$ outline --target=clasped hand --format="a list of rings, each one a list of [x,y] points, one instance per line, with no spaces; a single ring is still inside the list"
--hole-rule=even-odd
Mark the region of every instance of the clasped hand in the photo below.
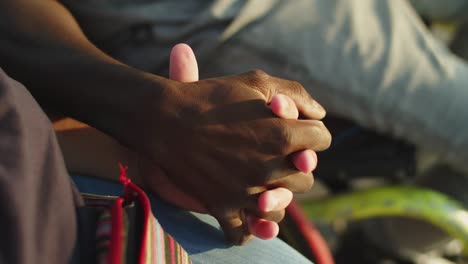
[[[312,171],[317,163],[315,152],[327,149],[332,138],[322,122],[325,112],[311,97],[299,83],[277,78],[258,70],[238,75],[202,80],[198,81],[198,73],[195,59],[188,46],[180,45],[175,47],[171,56],[171,77],[178,81],[170,81],[159,104],[143,103],[144,122],[138,122],[142,127],[137,131],[144,131],[138,137],[137,149],[148,158],[143,165],[147,173],[143,180],[148,187],[170,202],[188,209],[209,213],[217,218],[229,241],[238,244],[246,242],[252,234],[262,237],[276,236],[277,230],[271,229],[271,223],[279,222],[284,217],[284,209],[292,199],[290,193],[308,191],[313,183]],[[284,199],[275,201],[275,194]]]

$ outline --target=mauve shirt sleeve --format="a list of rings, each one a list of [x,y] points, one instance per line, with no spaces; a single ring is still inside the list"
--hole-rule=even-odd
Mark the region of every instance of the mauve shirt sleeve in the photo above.
[[[75,193],[68,174],[52,127],[47,117],[24,86],[10,78],[0,69],[0,263],[67,263],[73,251],[77,234],[76,214],[75,210],[77,203],[80,199],[79,194]]]

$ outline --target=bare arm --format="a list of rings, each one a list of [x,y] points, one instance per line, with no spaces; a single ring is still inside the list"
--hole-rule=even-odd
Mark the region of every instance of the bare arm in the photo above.
[[[138,104],[151,93],[152,100],[158,100],[158,90],[163,90],[168,80],[151,76],[126,66],[115,60],[100,50],[87,39],[74,18],[66,8],[59,2],[50,0],[0,0],[0,65],[10,76],[24,83],[33,95],[41,104],[91,125],[125,142],[125,138],[119,133],[125,133],[126,127],[132,125],[126,121],[133,120]]]
[[[230,240],[236,243],[244,242],[248,234],[243,211],[261,215],[256,204],[256,194],[267,189],[282,187],[295,191],[306,191],[311,187],[313,180],[310,170],[300,171],[291,166],[290,157],[299,151],[307,149],[319,151],[329,147],[330,135],[321,121],[325,113],[299,83],[273,77],[261,71],[254,71],[238,75],[199,81],[194,83],[181,83],[133,69],[118,62],[101,51],[88,40],[73,17],[62,4],[49,0],[0,0],[0,65],[9,75],[25,84],[39,103],[46,105],[63,114],[73,117],[106,133],[159,165],[177,187],[200,202],[213,215],[217,218]],[[276,94],[286,94],[293,100],[304,120],[278,119],[267,106]]]

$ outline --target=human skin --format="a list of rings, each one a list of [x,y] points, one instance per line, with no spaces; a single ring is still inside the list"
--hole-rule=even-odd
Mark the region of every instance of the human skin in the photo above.
[[[141,181],[144,175],[153,181],[154,189],[168,201],[180,207],[199,212],[206,212],[202,205],[176,187],[159,167],[150,162],[139,159],[136,154],[120,145],[97,130],[69,118],[53,118],[58,139],[68,168],[71,173],[89,175],[112,180],[116,180],[118,173],[116,163],[121,162],[129,166],[129,175],[136,183],[146,186]],[[198,81],[198,69],[196,59],[190,47],[184,44],[178,44],[173,48],[170,58],[170,78],[177,81],[189,82]],[[291,202],[292,192],[284,188],[268,190],[260,194],[258,200],[258,207],[260,211],[266,213],[276,211],[275,214],[284,215],[284,208]],[[253,235],[263,239],[270,239],[276,237],[279,230],[277,222],[282,219],[276,218],[274,222],[259,218],[251,214],[247,214],[248,231]],[[274,97],[269,106],[273,113],[280,117],[285,118],[298,119],[298,111],[293,102],[289,97],[280,94]],[[296,167],[306,168],[304,172],[310,172],[317,164],[316,154],[312,151],[307,150],[296,153],[292,160]]]
[[[179,44],[173,47],[170,57],[170,79],[183,82],[194,82],[199,80],[197,62],[194,53],[188,45],[184,44]],[[260,194],[257,201],[259,210],[265,213],[273,212],[278,215],[284,215],[284,211],[291,201],[293,196],[292,192],[284,188],[276,188],[264,192]],[[202,205],[192,200],[171,183],[168,177],[157,168],[153,168],[153,171],[160,171],[153,179],[158,179],[158,184],[155,188],[161,188],[160,194],[173,194],[173,192],[180,192],[179,196],[167,195],[166,199],[181,206],[188,205],[192,205],[186,209],[198,211],[204,211]],[[250,233],[262,239],[270,239],[276,237],[279,231],[277,222],[259,218],[253,214],[247,213],[247,221]],[[292,99],[284,95],[280,94],[274,96],[269,106],[273,113],[282,118],[296,119],[299,117],[299,113]],[[317,157],[314,151],[306,150],[295,154],[292,159],[294,165],[302,172],[309,173],[317,166]],[[174,197],[178,198],[174,202]],[[280,221],[282,219],[276,219],[276,221]]]
[[[59,2],[42,0],[2,0],[0,4],[0,34],[5,37],[0,42],[0,64],[7,73],[25,85],[40,104],[90,125],[107,134],[161,168],[174,184],[185,193],[202,204],[220,223],[230,241],[239,245],[248,239],[245,211],[258,212],[257,195],[269,189],[282,187],[294,192],[305,191],[311,187],[313,180],[312,174],[297,170],[291,163],[297,152],[307,149],[318,151],[328,148],[330,141],[330,134],[320,120],[326,114],[299,83],[273,77],[261,71],[252,71],[247,73],[186,83],[174,81],[129,67],[108,56],[88,40],[71,14]],[[295,120],[275,117],[268,105],[277,94],[285,94],[291,98],[304,119]]]

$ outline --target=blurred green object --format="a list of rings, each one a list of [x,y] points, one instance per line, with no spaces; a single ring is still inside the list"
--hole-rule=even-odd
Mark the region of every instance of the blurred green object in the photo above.
[[[384,187],[354,192],[333,197],[322,200],[310,200],[301,202],[307,216],[315,222],[332,223],[337,220],[353,221],[385,216],[397,216],[417,219],[428,222],[439,228],[463,243],[463,258],[468,257],[468,211],[462,204],[447,196],[432,190],[414,187],[402,186],[397,186],[393,187]]]

